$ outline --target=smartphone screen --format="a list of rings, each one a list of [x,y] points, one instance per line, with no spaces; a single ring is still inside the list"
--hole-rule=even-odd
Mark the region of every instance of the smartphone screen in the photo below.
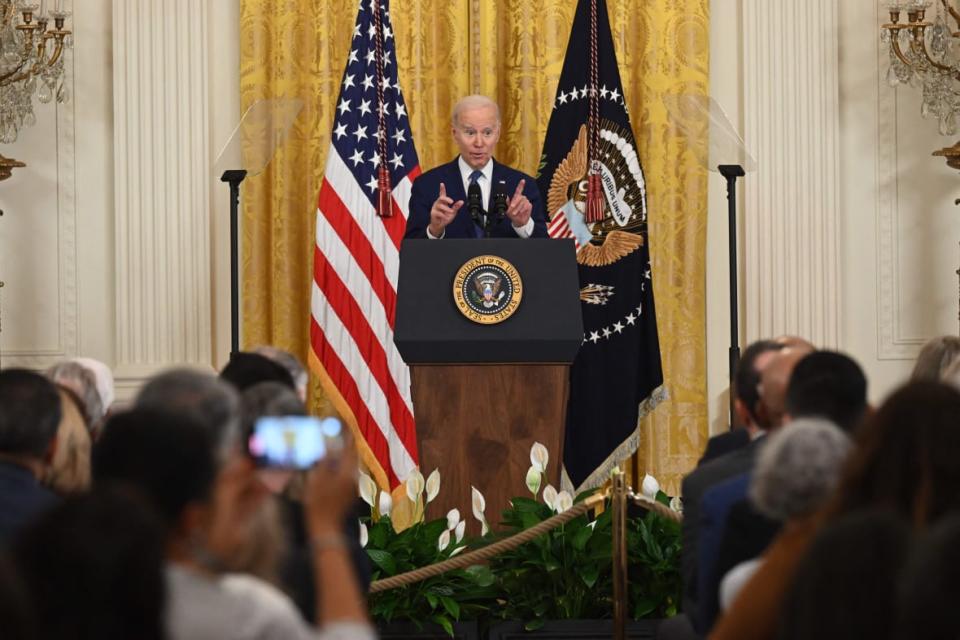
[[[335,455],[342,450],[342,422],[334,417],[319,418],[311,416],[268,416],[259,418],[256,422],[249,443],[249,451],[253,458],[262,466],[295,469],[306,469],[328,455]]]

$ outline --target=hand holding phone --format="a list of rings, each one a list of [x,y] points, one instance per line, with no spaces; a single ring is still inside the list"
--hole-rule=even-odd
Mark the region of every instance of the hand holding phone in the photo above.
[[[248,446],[251,456],[261,466],[297,470],[309,469],[318,461],[331,456],[339,456],[343,450],[343,424],[338,418],[332,417],[320,418],[309,416],[264,416],[256,421]]]

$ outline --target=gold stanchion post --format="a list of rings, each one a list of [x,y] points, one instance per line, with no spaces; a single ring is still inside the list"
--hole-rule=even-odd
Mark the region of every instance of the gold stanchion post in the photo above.
[[[628,492],[625,475],[618,471],[613,475],[612,516],[612,546],[614,627],[614,640],[625,640],[626,636],[627,594],[627,543],[626,539],[627,499]]]

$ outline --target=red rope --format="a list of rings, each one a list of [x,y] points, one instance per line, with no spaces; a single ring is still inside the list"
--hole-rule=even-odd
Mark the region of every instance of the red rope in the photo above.
[[[388,160],[387,131],[385,114],[384,83],[383,26],[380,0],[373,0],[373,6],[375,37],[375,55],[378,122],[378,144],[379,164],[377,180],[378,198],[377,214],[382,217],[390,217],[394,214],[391,199],[391,183],[387,164]]]
[[[604,219],[603,193],[600,181],[599,168],[599,133],[600,125],[599,121],[598,70],[598,47],[597,0],[591,0],[590,9],[590,53],[589,86],[588,155],[588,178],[586,222],[600,222]]]

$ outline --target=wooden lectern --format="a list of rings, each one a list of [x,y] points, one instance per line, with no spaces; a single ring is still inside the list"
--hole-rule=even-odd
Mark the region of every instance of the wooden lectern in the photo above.
[[[471,516],[471,485],[485,495],[487,522],[496,529],[502,510],[513,496],[528,494],[525,483],[531,445],[539,440],[550,452],[547,480],[559,489],[569,370],[583,339],[577,266],[573,240],[520,239],[480,239],[476,240],[405,240],[401,248],[395,333],[397,349],[411,369],[411,389],[418,436],[420,467],[425,476],[435,468],[441,469],[441,491],[428,510],[428,518],[441,517],[456,506],[474,534],[480,527]],[[520,277],[520,301],[512,316],[498,323],[482,324],[466,317],[454,299],[455,277],[470,270],[462,267],[484,256],[496,256],[512,265]]]

